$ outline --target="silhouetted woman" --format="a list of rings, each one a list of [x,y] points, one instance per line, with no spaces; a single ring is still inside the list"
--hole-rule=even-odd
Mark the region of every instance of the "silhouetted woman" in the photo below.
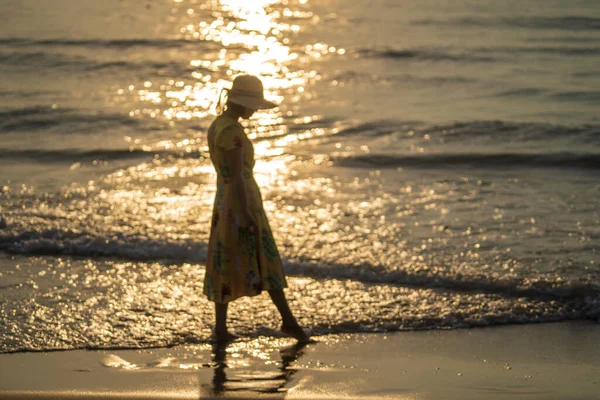
[[[254,149],[238,119],[249,119],[257,109],[272,108],[276,105],[264,99],[262,83],[256,76],[242,75],[234,79],[232,87],[228,92],[225,110],[218,115],[209,128],[208,139],[210,157],[217,173],[217,186],[208,249],[204,293],[215,305],[216,322],[214,335],[217,342],[225,342],[234,338],[228,333],[226,324],[228,303],[242,296],[256,296],[266,289],[282,317],[282,331],[301,341],[308,341],[308,336],[299,325],[290,310],[283,291],[287,286],[282,264],[263,206],[260,190],[253,176],[254,158]]]

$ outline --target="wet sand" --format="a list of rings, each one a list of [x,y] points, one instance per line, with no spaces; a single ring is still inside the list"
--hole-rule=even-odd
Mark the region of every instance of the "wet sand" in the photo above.
[[[600,346],[596,346],[600,333],[600,323],[577,322],[518,325],[462,330],[335,335],[317,338],[317,343],[298,348],[291,339],[264,337],[236,342],[223,349],[215,349],[205,344],[180,346],[168,349],[75,351],[43,353],[0,354],[0,399],[178,399],[240,398],[331,399],[501,399],[510,398],[541,399],[600,399]]]

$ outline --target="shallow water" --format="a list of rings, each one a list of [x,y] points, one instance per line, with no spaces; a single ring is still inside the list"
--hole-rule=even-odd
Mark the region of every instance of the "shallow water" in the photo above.
[[[212,327],[212,311],[201,290],[215,175],[207,157],[206,133],[217,92],[237,73],[261,74],[270,98],[281,103],[280,108],[257,114],[247,125],[257,154],[256,175],[291,284],[289,295],[300,320],[317,333],[445,328],[573,319],[599,319],[600,307],[598,180],[600,165],[598,109],[600,23],[595,2],[462,2],[413,4],[340,0],[325,4],[308,1],[191,1],[101,2],[64,0],[51,3],[31,0],[2,4],[8,22],[0,30],[0,68],[4,76],[0,97],[0,332],[2,351],[86,347],[148,347],[206,340]],[[264,296],[234,303],[232,324],[243,335],[277,334],[273,307]]]

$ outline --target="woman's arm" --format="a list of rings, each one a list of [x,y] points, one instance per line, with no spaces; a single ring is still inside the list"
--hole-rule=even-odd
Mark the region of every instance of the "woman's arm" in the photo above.
[[[249,206],[245,188],[245,180],[243,172],[243,153],[241,147],[234,147],[233,149],[224,151],[225,162],[229,167],[229,174],[228,185],[233,186],[233,193],[239,200],[243,211],[244,210],[249,209]]]
[[[232,188],[232,195],[237,197],[240,203],[242,215],[246,222],[248,227],[252,230],[256,230],[256,222],[251,212],[246,190],[246,184],[244,176],[243,151],[241,147],[236,147],[232,149],[224,151],[225,161],[230,168],[229,184]]]

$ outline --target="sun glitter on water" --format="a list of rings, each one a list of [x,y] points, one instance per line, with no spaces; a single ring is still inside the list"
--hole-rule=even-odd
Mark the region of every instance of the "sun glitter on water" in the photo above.
[[[194,69],[190,74],[191,82],[175,78],[161,83],[148,81],[136,92],[142,102],[162,107],[132,110],[130,116],[142,115],[174,121],[206,118],[212,113],[221,89],[228,87],[233,77],[238,74],[252,74],[260,77],[263,82],[267,98],[278,103],[299,101],[308,94],[307,85],[319,78],[317,72],[305,61],[320,52],[314,49],[325,49],[325,54],[332,48],[322,43],[307,46],[300,55],[289,47],[289,35],[300,31],[301,26],[283,21],[290,18],[311,19],[313,13],[290,9],[277,1],[270,0],[258,1],[244,1],[228,0],[204,4],[198,7],[213,13],[202,13],[201,20],[195,23],[188,23],[180,28],[181,39],[196,41],[210,49],[202,53],[203,57],[190,60],[189,65]],[[253,119],[259,126],[270,125],[281,116],[281,111],[277,109],[257,113]],[[195,16],[194,8],[190,8],[188,14]],[[135,92],[135,87],[131,84],[127,90]]]
[[[258,75],[263,82],[266,98],[283,106],[270,110],[259,110],[249,122],[248,137],[255,141],[255,177],[264,194],[283,183],[284,177],[294,172],[288,166],[296,160],[293,156],[286,156],[285,147],[324,133],[319,128],[309,129],[303,132],[289,132],[285,118],[309,124],[320,116],[295,116],[285,107],[311,96],[309,87],[321,78],[312,67],[312,61],[326,54],[343,51],[320,42],[291,49],[290,38],[302,29],[292,21],[311,20],[316,17],[309,11],[294,8],[289,4],[273,0],[253,1],[225,0],[208,2],[187,10],[188,21],[180,28],[179,37],[184,40],[198,43],[208,49],[188,61],[191,69],[187,80],[180,76],[174,76],[161,81],[147,79],[138,90],[132,84],[126,89],[119,89],[119,95],[128,91],[136,94],[144,107],[130,111],[131,118],[150,118],[167,122],[171,128],[177,128],[179,121],[210,120],[215,113],[215,105],[222,89],[228,87],[234,76],[240,74]],[[123,207],[124,202],[143,199],[143,203],[156,205],[155,220],[173,219],[174,213],[183,216],[197,208],[198,204],[210,204],[214,190],[202,190],[202,200],[176,197],[171,201],[165,201],[165,193],[176,178],[193,177],[202,174],[208,181],[215,179],[215,173],[208,161],[203,131],[198,131],[197,136],[178,140],[161,138],[157,142],[140,144],[138,139],[127,138],[133,149],[137,145],[146,151],[175,150],[189,155],[199,148],[202,161],[198,164],[180,162],[176,165],[157,159],[109,177],[123,188],[130,179],[154,182],[152,186],[157,187],[156,196],[144,189],[136,191],[124,189],[106,198],[114,200],[116,208]],[[186,184],[184,191],[191,193],[198,182]],[[166,211],[165,207],[176,207],[176,212]],[[178,230],[170,224],[171,230]]]

